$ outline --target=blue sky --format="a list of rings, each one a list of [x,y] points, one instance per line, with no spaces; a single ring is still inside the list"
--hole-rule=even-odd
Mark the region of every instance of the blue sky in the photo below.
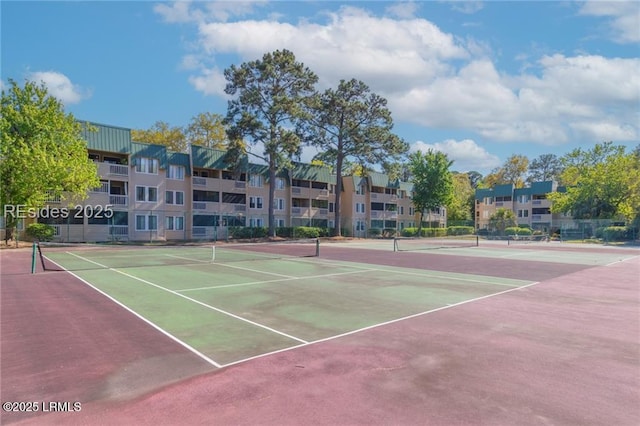
[[[143,130],[159,120],[183,127],[199,112],[226,113],[224,68],[252,60],[277,49],[288,49],[319,76],[318,90],[335,87],[341,79],[361,79],[372,91],[386,98],[393,115],[396,133],[410,143],[413,150],[436,149],[447,153],[457,171],[475,170],[485,174],[514,154],[525,154],[531,159],[550,152],[560,156],[578,147],[588,149],[597,143],[610,140],[634,148],[640,140],[640,1],[539,1],[535,2],[455,1],[399,2],[281,1],[225,2],[79,1],[59,2],[1,1],[1,73],[3,88],[10,78],[22,83],[27,79],[43,81],[78,119]],[[313,153],[308,150],[302,160],[310,160]]]

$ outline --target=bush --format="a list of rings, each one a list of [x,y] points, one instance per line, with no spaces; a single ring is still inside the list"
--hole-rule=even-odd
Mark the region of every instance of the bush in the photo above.
[[[447,235],[470,235],[474,233],[474,227],[470,226],[451,226],[447,228]]]
[[[381,233],[381,230],[378,228],[373,228],[369,229],[369,236],[372,237],[379,237]]]
[[[408,228],[404,228],[401,232],[401,235],[404,237],[413,237],[417,236],[418,232],[418,228],[412,227],[406,227]]]
[[[510,236],[516,236],[514,235],[523,236],[531,236],[533,231],[529,228],[517,227],[507,227],[509,228],[505,228],[505,235]]]
[[[602,238],[606,241],[623,241],[628,239],[628,234],[629,234],[628,230],[626,226],[611,226],[602,228],[602,234],[601,238]]]
[[[27,236],[28,236],[35,240],[42,241],[49,241],[53,239],[55,233],[55,229],[51,226],[46,224],[40,223],[32,223],[27,226],[26,231]]]
[[[263,238],[268,235],[268,228],[264,227],[231,227],[229,230],[231,237],[235,239],[244,239]]]
[[[447,229],[445,228],[423,228],[422,231],[422,236],[425,237],[442,237],[447,235]]]
[[[295,238],[318,238],[320,235],[320,229],[316,227],[309,227],[299,226],[301,227],[296,227],[293,229],[293,233]]]

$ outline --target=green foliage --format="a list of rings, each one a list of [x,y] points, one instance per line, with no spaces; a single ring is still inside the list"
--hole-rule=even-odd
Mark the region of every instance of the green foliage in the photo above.
[[[452,196],[447,206],[447,221],[462,221],[471,219],[472,209],[475,203],[475,192],[471,185],[469,177],[466,173],[456,173],[452,175],[453,191]]]
[[[187,152],[187,143],[184,131],[181,127],[172,127],[167,123],[163,121],[157,121],[147,130],[143,130],[135,129],[131,130],[131,134],[132,140],[139,142],[152,144],[165,145],[169,149],[178,152]]]
[[[33,82],[26,82],[23,88],[19,87],[14,80],[9,80],[9,86],[2,91],[0,118],[0,181],[0,207],[4,211],[4,205],[23,205],[35,208],[42,208],[47,198],[60,196],[65,193],[75,200],[86,198],[87,191],[100,185],[96,165],[88,158],[86,144],[81,135],[81,124],[70,114],[66,114],[60,101],[49,95],[44,84],[38,85]],[[6,225],[9,230],[16,224],[14,218],[6,217]]]
[[[277,51],[265,54],[262,59],[243,63],[237,68],[234,64],[223,72],[227,81],[225,93],[234,97],[229,101],[225,124],[229,125],[228,136],[231,141],[247,140],[252,144],[261,144],[264,148],[264,158],[269,168],[269,181],[274,182],[278,171],[290,165],[292,157],[300,154],[301,138],[296,129],[300,121],[307,117],[302,106],[312,94],[314,85],[319,78],[301,63],[296,62],[294,54],[287,50]],[[268,203],[269,225],[269,235],[276,236],[274,215],[274,201],[275,185],[270,185]]]
[[[628,241],[636,239],[637,231],[634,227],[630,226],[609,226],[607,227],[601,227],[596,229],[595,234],[596,238],[600,238],[607,242],[616,241]]]
[[[330,89],[306,99],[307,121],[301,124],[309,144],[319,147],[323,151],[315,158],[333,166],[336,177],[336,194],[342,191],[342,176],[348,167],[364,170],[373,165],[382,164],[386,169],[395,173],[400,173],[399,166],[393,164],[407,150],[409,145],[392,132],[393,121],[385,99],[370,91],[369,87],[361,81],[352,79],[348,81],[341,80],[336,90]],[[341,206],[339,196],[335,203],[335,234],[340,236],[341,224]]]
[[[226,129],[223,116],[216,114],[205,112],[192,117],[191,121],[184,132],[187,142],[193,145],[198,145],[216,149],[225,149],[228,144]]]
[[[491,229],[492,229],[501,235],[503,234],[507,228],[513,227],[517,227],[515,215],[513,211],[508,209],[502,208],[498,208],[494,214],[490,217],[489,221],[489,225]]]
[[[473,226],[449,226],[447,229],[447,235],[471,235],[473,234],[475,230]]]
[[[592,150],[586,151],[578,148],[560,159],[565,167],[561,177],[562,181],[568,185],[566,192],[556,192],[548,194],[548,199],[552,200],[552,213],[571,213],[575,219],[598,219],[621,218],[628,220],[633,220],[640,210],[640,157],[631,153],[625,153],[625,146],[614,146],[611,142],[595,145]]]
[[[268,229],[264,227],[245,227],[241,226],[239,227],[230,227],[229,232],[230,236],[235,239],[247,239],[262,238],[267,236]]]
[[[504,234],[508,236],[531,236],[533,233],[531,229],[530,228],[520,227],[508,227],[504,229]]]
[[[53,238],[55,233],[55,229],[51,226],[47,224],[39,223],[32,223],[27,226],[26,231],[27,236],[35,240],[40,241],[51,241]]]
[[[512,184],[517,188],[524,187],[524,178],[529,166],[529,161],[526,156],[514,154],[506,160],[502,166],[493,170],[490,174],[485,177],[484,184],[488,187],[504,184]]]
[[[422,225],[422,218],[425,212],[431,210],[435,210],[441,206],[449,204],[453,196],[454,189],[452,175],[449,169],[453,162],[449,160],[446,154],[429,149],[426,153],[419,151],[414,152],[409,155],[409,169],[413,186],[413,196],[412,201],[416,211],[420,212],[420,229]]]
[[[562,169],[562,165],[560,160],[555,154],[544,154],[530,162],[528,172],[527,182],[530,183],[534,182],[549,181],[553,180],[558,181],[561,175]]]

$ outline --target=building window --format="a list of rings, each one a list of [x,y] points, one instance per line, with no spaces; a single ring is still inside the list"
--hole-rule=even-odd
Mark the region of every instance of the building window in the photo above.
[[[410,216],[414,216],[415,215],[415,211],[414,207],[409,207],[409,214]]]
[[[274,209],[277,210],[285,210],[285,200],[281,198],[276,198],[275,201],[275,205]]]
[[[523,218],[525,218],[529,216],[529,211],[527,210],[518,210],[518,217]]]
[[[363,221],[356,221],[356,231],[364,231],[365,229],[365,222]]]
[[[136,173],[157,174],[158,172],[158,160],[151,158],[141,157],[136,159]]]
[[[136,186],[136,201],[143,202],[158,202],[157,192],[157,187]]]
[[[184,218],[181,216],[167,216],[165,219],[165,226],[166,230],[175,230],[177,231],[184,230]]]
[[[157,215],[136,215],[136,231],[157,230]]]
[[[252,227],[262,227],[264,226],[264,222],[263,218],[250,218],[249,221],[249,226]]]
[[[252,197],[254,196],[250,197],[249,196],[250,200],[249,207],[253,209],[261,209],[263,206],[263,198],[261,197]]]
[[[249,181],[249,185],[252,187],[262,187],[263,185],[263,179],[262,175],[256,174],[251,174],[250,177]]]
[[[357,186],[356,187],[356,194],[361,195],[365,194],[365,186],[363,185],[359,185]]]
[[[276,227],[285,227],[285,220],[283,219],[275,219],[276,225]]]
[[[399,206],[399,213],[400,215],[404,215],[404,206]]]
[[[166,191],[166,198],[165,200],[166,204],[177,205],[184,205],[184,192],[182,191]]]
[[[284,190],[285,188],[285,179],[283,178],[276,178],[276,188],[274,189],[280,190]]]
[[[168,179],[179,180],[184,180],[185,170],[184,166],[174,165],[170,165],[168,170],[167,173],[167,177]]]
[[[356,213],[365,213],[365,204],[363,203],[356,203]]]

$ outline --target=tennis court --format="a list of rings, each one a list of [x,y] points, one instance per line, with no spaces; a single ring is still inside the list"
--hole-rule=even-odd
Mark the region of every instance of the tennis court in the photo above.
[[[160,401],[187,393],[211,401],[197,390],[211,386],[219,399],[225,382],[254,413],[224,401],[215,415],[222,423],[282,423],[284,414],[273,411],[278,407],[295,417],[283,423],[298,424],[301,420],[284,407],[293,400],[301,371],[316,365],[314,388],[300,388],[295,413],[310,406],[320,411],[308,423],[415,423],[450,424],[466,418],[474,424],[472,412],[484,406],[475,399],[466,409],[456,411],[449,402],[427,413],[419,406],[401,414],[395,410],[417,397],[422,402],[438,388],[450,398],[468,398],[465,387],[487,394],[483,420],[505,424],[523,414],[513,408],[521,404],[504,395],[504,401],[492,394],[490,381],[482,384],[477,371],[471,374],[467,368],[497,355],[509,374],[493,378],[506,389],[517,388],[517,381],[542,381],[539,391],[548,386],[547,370],[540,376],[539,351],[547,352],[548,362],[572,358],[582,370],[596,359],[598,372],[606,363],[611,379],[626,378],[619,391],[589,391],[589,396],[619,414],[588,409],[582,413],[569,401],[565,411],[547,408],[549,396],[541,397],[542,413],[525,415],[523,423],[534,424],[546,415],[556,423],[587,418],[593,424],[612,416],[622,423],[640,412],[633,405],[639,395],[638,370],[640,363],[637,335],[639,250],[621,248],[590,248],[543,243],[514,245],[492,241],[435,251],[409,245],[409,241],[380,240],[318,243],[314,240],[271,244],[225,244],[173,247],[117,247],[83,246],[43,247],[44,266],[49,270],[32,275],[10,272],[25,268],[3,254],[3,345],[2,386],[3,401],[33,399],[72,398],[83,403],[82,413],[2,413],[2,423],[23,419],[89,422],[114,401],[127,404],[128,415],[137,418]],[[82,330],[93,325],[65,319],[75,332],[65,331],[56,341],[71,340],[75,352],[94,353],[106,341],[110,347],[94,359],[78,361],[84,368],[79,384],[60,377],[49,383],[50,394],[37,390],[42,377],[31,377],[25,389],[9,385],[45,357],[53,339],[34,327],[29,338],[7,334],[5,325],[70,316],[77,308],[90,323],[97,316],[106,336]],[[381,403],[360,411],[352,406],[373,391]],[[531,351],[529,378],[511,364]],[[617,341],[600,341],[611,330],[596,321],[606,318],[617,327]],[[29,365],[16,361],[21,353],[46,347]],[[579,354],[593,343],[598,350],[585,365]],[[352,383],[338,382],[342,373],[359,383],[361,396],[353,395]],[[168,410],[169,418],[186,421],[185,413],[175,407]],[[576,379],[577,389],[596,385],[590,379]],[[273,387],[283,390],[284,402],[268,390]],[[495,348],[508,348],[519,354],[515,359]],[[188,414],[195,423],[205,421],[197,412]],[[332,402],[316,400],[315,388]],[[502,413],[496,408],[504,404],[512,409]],[[157,412],[141,422],[152,424]],[[277,403],[261,405],[261,397]],[[594,276],[598,283],[583,284]],[[609,359],[612,352],[625,357]],[[57,375],[48,368],[45,376]],[[134,403],[142,396],[144,404]]]

